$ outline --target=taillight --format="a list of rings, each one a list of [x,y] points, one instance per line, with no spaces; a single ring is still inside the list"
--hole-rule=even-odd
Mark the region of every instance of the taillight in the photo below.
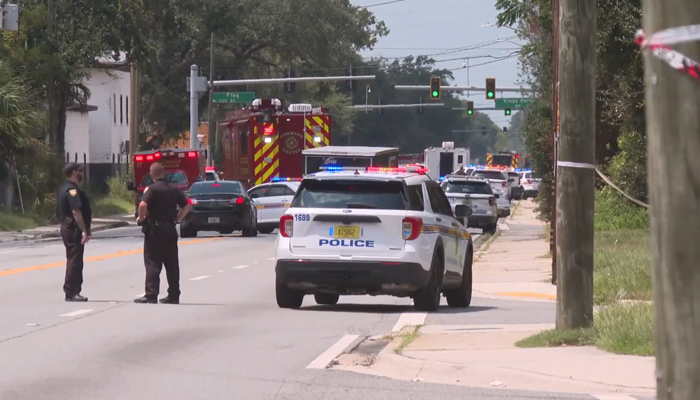
[[[197,205],[198,203],[198,201],[197,200],[192,198],[188,198],[188,200],[187,198],[188,204],[193,205]]]
[[[283,215],[280,220],[280,234],[284,237],[292,237],[293,235],[293,216],[291,215]]]
[[[502,187],[506,187],[507,186],[507,182],[505,181],[502,182]]]
[[[136,162],[142,162],[144,159],[144,157],[140,155],[139,156],[135,156],[134,158]]]
[[[402,223],[403,239],[406,240],[413,240],[417,239],[420,235],[422,229],[423,223],[421,218],[408,217],[404,218]]]
[[[234,204],[243,204],[244,202],[244,201],[243,197],[237,197],[239,198],[233,199],[232,198],[231,203]]]
[[[490,206],[494,206],[496,203],[496,199],[494,197],[490,197],[489,200],[489,204]]]

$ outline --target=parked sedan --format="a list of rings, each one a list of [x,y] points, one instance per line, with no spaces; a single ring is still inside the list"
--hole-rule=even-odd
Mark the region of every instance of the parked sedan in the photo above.
[[[180,224],[180,237],[196,237],[199,231],[214,231],[224,234],[230,234],[236,231],[242,231],[243,236],[248,237],[257,236],[257,214],[256,209],[242,184],[235,181],[205,181],[193,183],[188,194],[188,203],[192,206],[192,210]]]

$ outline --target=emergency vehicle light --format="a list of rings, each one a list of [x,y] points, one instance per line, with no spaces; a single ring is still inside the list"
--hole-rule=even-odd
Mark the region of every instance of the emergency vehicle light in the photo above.
[[[316,143],[320,143],[321,141],[321,137],[319,136],[315,136],[314,138],[314,142]]]
[[[346,171],[355,170],[361,169],[362,167],[346,167],[334,165],[331,165],[327,166],[320,166],[319,168],[320,170],[324,170],[330,172]]]
[[[264,126],[263,130],[263,134],[266,135],[273,135],[274,133],[274,126],[271,124]]]
[[[382,167],[367,167],[365,172],[407,172],[411,173],[411,172],[420,174],[429,172],[427,168],[417,167],[396,167],[392,168]]]
[[[270,180],[273,182],[277,182],[294,181],[300,181],[303,179],[299,178],[281,178],[277,177]]]
[[[152,161],[154,160],[154,156],[152,155],[147,155],[146,158],[147,161]]]
[[[265,137],[264,140],[265,143],[270,143],[272,142],[272,138],[268,137]]]
[[[134,160],[137,162],[142,162],[144,159],[144,157],[140,155],[138,155],[134,157]]]
[[[161,157],[161,153],[155,153],[154,156],[155,158],[159,158]]]
[[[205,172],[214,172],[215,170],[215,168],[213,167],[205,167]]]
[[[188,152],[188,157],[191,158],[196,158],[197,156],[197,152]]]

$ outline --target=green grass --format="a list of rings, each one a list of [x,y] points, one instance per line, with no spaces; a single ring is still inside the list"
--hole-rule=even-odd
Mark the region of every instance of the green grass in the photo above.
[[[404,349],[420,336],[419,330],[423,325],[419,325],[414,327],[410,327],[408,332],[400,335],[401,339],[401,343],[394,350],[396,354],[401,354]]]
[[[40,225],[39,218],[31,215],[32,214],[23,215],[15,213],[0,212],[0,231],[13,232],[34,228]]]
[[[612,304],[619,300],[652,300],[650,233],[646,230],[617,230],[613,231],[596,231],[594,258],[595,262],[594,277],[594,299],[597,304]]]
[[[643,356],[653,356],[653,321],[652,304],[646,303],[619,303],[604,308],[594,316],[594,326],[590,328],[571,330],[549,330],[538,333],[515,343],[516,346],[524,348],[574,346],[587,346],[594,345],[601,349],[612,353]]]
[[[120,198],[110,197],[106,197],[102,198],[94,199],[93,210],[93,217],[98,218],[133,213],[134,209],[133,200],[130,202]]]

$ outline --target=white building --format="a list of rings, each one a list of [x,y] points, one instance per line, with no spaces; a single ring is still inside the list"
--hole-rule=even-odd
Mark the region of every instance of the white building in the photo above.
[[[130,91],[130,67],[126,60],[126,55],[121,53],[119,62],[110,57],[99,59],[98,67],[90,69],[89,76],[84,83],[91,93],[88,110],[72,108],[67,111],[65,133],[65,150],[69,160],[87,164],[88,176],[91,183],[103,184],[105,178],[112,176],[120,160],[123,165],[128,155],[129,143],[129,111],[131,106]]]

